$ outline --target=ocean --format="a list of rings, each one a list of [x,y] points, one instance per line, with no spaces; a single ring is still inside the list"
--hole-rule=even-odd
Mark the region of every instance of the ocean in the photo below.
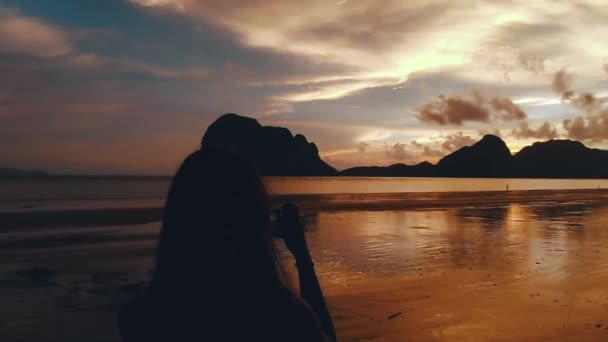
[[[608,180],[381,178],[272,178],[265,180],[276,205],[292,200],[301,206],[311,252],[341,341],[538,341],[569,340],[604,341],[608,336]],[[160,225],[160,211],[171,179],[74,179],[0,182],[0,297],[4,302],[0,315],[0,340],[79,341],[118,341],[115,316],[119,306],[143,288],[149,279]],[[36,286],[19,274],[35,266],[53,271],[52,286]],[[276,241],[283,262],[296,285],[293,261],[280,241]]]
[[[264,180],[270,193],[276,195],[348,194],[416,193],[478,192],[483,191],[504,191],[508,185],[510,190],[563,190],[608,188],[608,180],[568,179],[482,179],[460,178],[408,178],[322,177],[271,177]],[[124,200],[153,200],[164,199],[170,186],[171,177],[102,178],[76,178],[69,178],[24,180],[0,179],[0,201],[3,205],[7,203],[67,201]]]

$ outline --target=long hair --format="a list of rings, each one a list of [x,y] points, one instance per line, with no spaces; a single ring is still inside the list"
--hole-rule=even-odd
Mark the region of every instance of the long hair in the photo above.
[[[284,287],[270,231],[268,199],[264,184],[253,166],[232,151],[217,149],[201,149],[188,156],[175,175],[166,202],[163,220],[155,262],[156,268],[151,289],[158,294],[184,295],[191,298],[191,291],[202,293],[206,290],[219,291],[232,291],[238,286],[258,293]]]

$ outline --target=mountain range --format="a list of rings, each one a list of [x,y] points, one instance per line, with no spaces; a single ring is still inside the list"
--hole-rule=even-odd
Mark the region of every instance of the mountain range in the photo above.
[[[589,148],[580,142],[568,140],[552,140],[535,143],[512,155],[504,141],[495,135],[486,135],[476,143],[470,146],[466,146],[440,159],[437,164],[423,162],[415,165],[397,164],[386,166],[366,166],[349,168],[338,172],[320,158],[317,147],[300,134],[293,136],[289,129],[276,127],[263,127],[257,120],[231,113],[223,115],[210,125],[202,140],[202,146],[227,146],[240,150],[255,162],[263,175],[270,176],[326,176],[381,177],[459,177],[482,178],[608,178],[608,151]]]
[[[444,157],[434,164],[425,161],[416,165],[396,164],[388,166],[361,166],[338,171],[321,159],[316,145],[300,134],[293,135],[288,129],[280,127],[263,126],[255,119],[230,113],[221,116],[207,128],[201,142],[201,148],[218,147],[236,149],[253,162],[264,176],[316,176],[385,177],[456,177],[479,178],[608,178],[608,151],[604,150],[589,148],[579,141],[565,140],[551,140],[535,143],[522,149],[513,155],[502,139],[494,135],[486,135],[473,145],[463,147]],[[54,176],[44,171],[29,171],[10,168],[0,168],[0,178],[36,178]]]
[[[493,135],[485,135],[481,140],[470,146],[466,146],[444,157],[435,165],[425,162],[415,165],[396,164],[384,167],[355,167],[341,171],[339,175],[350,176],[383,177],[456,177],[481,178],[608,178],[608,151],[589,148],[579,141],[565,140],[551,140],[543,142],[538,142],[524,148],[517,153],[512,155],[503,140]]]

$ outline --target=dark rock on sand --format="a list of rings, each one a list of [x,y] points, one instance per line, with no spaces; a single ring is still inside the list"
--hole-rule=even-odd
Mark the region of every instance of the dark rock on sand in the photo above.
[[[402,312],[399,312],[392,314],[388,316],[388,319],[391,320],[398,317],[402,315]]]

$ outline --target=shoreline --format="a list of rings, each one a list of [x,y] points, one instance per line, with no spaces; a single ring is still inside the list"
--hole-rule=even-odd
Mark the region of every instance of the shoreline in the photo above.
[[[375,193],[296,195],[275,195],[270,198],[271,206],[276,207],[286,202],[293,202],[301,207],[302,212],[307,213],[318,211],[359,211],[414,210],[497,206],[503,205],[533,203],[551,203],[569,201],[592,201],[600,203],[608,203],[608,189],[600,189],[488,191],[466,192],[423,192],[401,193]],[[152,207],[114,208],[110,207],[73,209],[67,208],[52,210],[21,210],[0,212],[0,232],[15,229],[72,226],[86,227],[97,226],[142,224],[161,221],[163,209],[161,205]]]
[[[408,178],[421,179],[489,179],[536,180],[542,179],[549,180],[608,180],[608,177],[604,178],[590,177],[520,177],[513,176],[495,177],[469,177],[465,176],[461,177],[427,176],[353,176],[334,175],[336,176],[265,176],[262,178],[275,179],[286,179],[290,178],[303,179],[342,179],[346,178],[357,179],[404,179]],[[0,176],[0,181],[38,181],[61,180],[65,181],[76,180],[125,180],[129,181],[134,180],[160,180],[164,181],[173,179],[174,175],[93,175],[50,174],[45,176]]]

